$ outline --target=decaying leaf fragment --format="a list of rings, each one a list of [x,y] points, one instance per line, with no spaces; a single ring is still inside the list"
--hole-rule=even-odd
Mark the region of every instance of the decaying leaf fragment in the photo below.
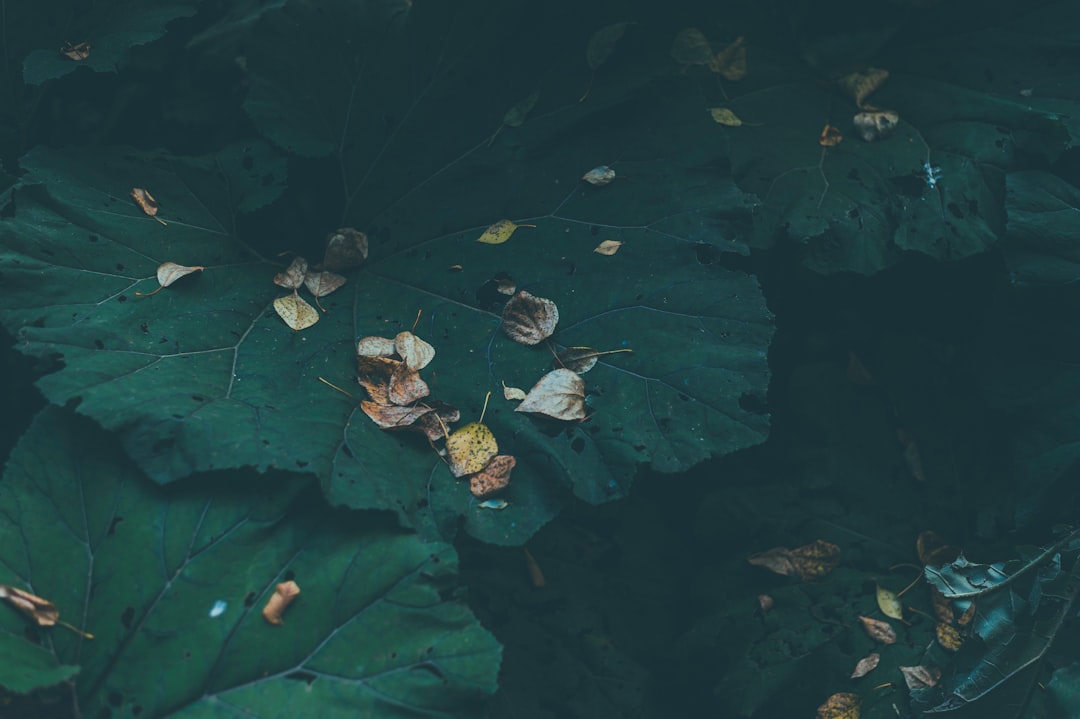
[[[843,138],[839,130],[830,124],[826,124],[820,134],[818,142],[822,147],[834,147],[840,144]]]
[[[859,108],[863,110],[866,98],[886,81],[889,75],[888,71],[880,68],[870,67],[845,75],[836,80],[836,84],[853,99]]]
[[[831,695],[823,704],[817,708],[816,719],[859,719],[860,713],[860,704],[859,695],[852,693],[842,692]]]
[[[685,28],[675,37],[671,50],[671,56],[679,63],[685,65],[709,65],[714,59],[713,53],[708,41],[703,33],[698,28]]]
[[[935,687],[942,674],[940,667],[932,666],[920,665],[918,666],[899,666],[898,668],[904,676],[905,682],[909,690],[914,690]]]
[[[157,268],[156,277],[159,284],[159,288],[149,293],[135,292],[135,296],[151,296],[159,292],[183,277],[196,272],[202,271],[206,268],[202,266],[186,266],[171,262],[164,262]]]
[[[435,350],[432,346],[409,331],[402,331],[394,338],[393,345],[396,352],[402,359],[408,367],[417,370],[423,369],[434,359]]]
[[[608,184],[614,180],[616,176],[615,170],[606,165],[601,165],[590,170],[582,176],[582,180],[595,186],[603,186]]]
[[[308,264],[305,258],[301,257],[295,257],[285,271],[286,272],[276,274],[273,279],[273,283],[284,288],[295,290],[304,285],[304,281],[308,268]]]
[[[386,404],[380,404],[369,400],[365,400],[360,403],[361,410],[378,426],[383,429],[409,429],[424,415],[432,411],[430,407],[421,405],[401,406]]]
[[[747,55],[743,37],[739,36],[733,42],[717,53],[708,64],[711,71],[720,74],[726,79],[732,81],[742,80],[747,75]]]
[[[275,591],[268,600],[262,611],[263,618],[271,625],[283,625],[282,616],[287,607],[291,604],[300,593],[300,589],[295,581],[290,580],[276,585]]]
[[[326,247],[323,260],[320,265],[321,269],[337,272],[352,269],[361,265],[366,259],[368,255],[368,238],[364,233],[353,228],[343,227],[332,232],[327,236]]]
[[[874,652],[860,659],[849,678],[859,678],[864,676],[877,667],[880,661],[880,654]]]
[[[797,577],[803,581],[821,578],[835,567],[839,560],[839,547],[820,539],[792,550],[782,547],[778,547],[748,556],[747,561],[751,564],[764,567],[778,574]]]
[[[960,632],[957,628],[945,623],[938,623],[935,628],[936,638],[940,646],[949,651],[958,651],[963,642],[963,638]]]
[[[429,395],[430,391],[428,386],[420,376],[418,371],[410,367],[404,362],[393,361],[394,366],[389,379],[387,391],[387,396],[390,403],[401,406],[410,404]]]
[[[878,585],[876,587],[876,600],[879,608],[885,616],[899,620],[903,620],[903,608],[898,596],[893,592]]]
[[[552,335],[559,319],[558,307],[550,300],[534,296],[522,289],[505,304],[502,314],[502,326],[505,333],[516,342],[527,345],[535,345]]]
[[[143,188],[131,188],[130,195],[143,212],[148,216],[152,217],[163,225],[168,224],[156,216],[160,209],[159,204],[149,191]]]
[[[498,444],[491,430],[480,422],[472,422],[459,428],[446,438],[446,448],[451,471],[456,478],[480,472],[498,453]]]
[[[60,53],[64,56],[74,61],[79,62],[85,60],[90,56],[91,46],[89,43],[84,41],[74,45],[68,42],[60,49]]]
[[[515,231],[521,227],[535,227],[535,225],[529,224],[517,224],[507,219],[503,219],[491,225],[478,237],[476,241],[486,244],[502,244],[509,240]]]
[[[395,341],[391,339],[375,336],[362,337],[358,342],[357,351],[358,356],[375,357],[392,357],[396,352]]]
[[[319,321],[318,311],[299,296],[295,290],[293,294],[275,299],[273,303],[274,308],[278,315],[292,330],[299,331],[311,327]]]
[[[585,402],[584,381],[578,374],[568,369],[560,368],[543,375],[514,411],[541,414],[557,419],[570,421],[584,419],[586,415]]]
[[[892,111],[874,111],[872,112],[860,112],[854,116],[853,123],[859,135],[864,141],[869,142],[887,138],[892,135],[899,123],[899,117],[897,113]]]
[[[889,623],[860,615],[858,618],[862,623],[867,634],[873,639],[883,644],[893,644],[898,640],[895,631]]]
[[[17,609],[34,621],[38,626],[53,626],[57,624],[59,617],[59,609],[51,602],[21,589],[6,585],[0,585],[0,599],[4,599]]]
[[[526,397],[526,393],[522,389],[515,387],[510,387],[505,384],[505,382],[502,382],[504,398],[511,401],[522,400]]]
[[[605,256],[613,256],[625,242],[612,240],[603,240],[594,250],[594,252]]]
[[[591,347],[577,346],[566,348],[556,354],[553,364],[557,367],[562,367],[573,371],[580,375],[589,371],[598,364],[599,357],[612,354],[630,353],[634,351],[628,348],[615,350],[599,351]]]
[[[474,497],[481,499],[486,498],[508,486],[511,473],[516,464],[516,458],[510,455],[495,455],[481,471],[471,476],[469,480],[470,484],[470,490]]]

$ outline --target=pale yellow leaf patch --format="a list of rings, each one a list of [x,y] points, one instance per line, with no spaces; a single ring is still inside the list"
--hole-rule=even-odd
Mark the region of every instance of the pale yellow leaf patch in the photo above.
[[[502,219],[487,228],[476,241],[486,244],[501,244],[506,242],[514,233],[520,227],[535,227],[535,225],[517,224],[507,219]]]
[[[479,422],[472,422],[461,427],[448,436],[445,444],[451,470],[456,478],[479,472],[485,468],[490,460],[498,454],[498,446],[495,437],[487,426]]]
[[[609,240],[603,240],[594,250],[594,252],[605,256],[611,256],[615,254],[624,243],[623,241]]]
[[[392,357],[396,352],[394,340],[387,338],[372,336],[368,336],[360,339],[357,346],[357,354],[361,356],[370,357]]]
[[[505,382],[502,382],[504,398],[511,401],[522,400],[526,397],[526,393],[522,389],[515,387],[510,387],[505,384]]]
[[[879,608],[885,616],[899,620],[903,620],[903,609],[901,601],[895,593],[878,585],[876,586],[876,598]]]
[[[308,262],[302,257],[295,257],[285,272],[276,274],[273,279],[274,284],[289,289],[295,290],[303,285],[305,276],[308,268]]]
[[[298,331],[312,326],[319,321],[319,315],[316,309],[298,296],[294,290],[294,293],[274,300],[274,309],[284,322],[292,329]]]
[[[562,368],[546,373],[535,385],[514,411],[541,414],[561,420],[581,420],[586,416],[585,403],[584,381],[578,374],[569,369]]]
[[[318,298],[328,295],[335,291],[345,284],[346,278],[338,274],[327,271],[309,272],[304,276],[303,281],[304,285],[312,295]]]
[[[157,280],[162,287],[168,287],[179,279],[190,274],[204,270],[204,266],[186,266],[171,262],[165,262],[158,267],[156,273]]]

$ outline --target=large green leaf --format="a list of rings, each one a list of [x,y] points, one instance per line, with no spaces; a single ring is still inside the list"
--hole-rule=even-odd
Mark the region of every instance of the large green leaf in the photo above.
[[[350,56],[351,84],[311,82],[311,96],[286,88],[268,99],[261,54],[285,41],[282,12],[313,13],[307,2],[263,14],[250,60],[254,85],[248,109],[275,141],[302,154],[338,153],[343,172],[313,194],[345,196],[343,215],[371,233],[371,258],[345,289],[322,300],[328,311],[311,329],[292,333],[273,313],[271,301],[284,293],[269,281],[281,266],[259,258],[291,249],[318,258],[320,237],[338,222],[305,228],[306,236],[237,237],[229,208],[237,206],[233,177],[190,176],[188,160],[119,149],[78,152],[36,151],[22,160],[28,172],[14,193],[13,218],[3,224],[3,321],[18,332],[23,351],[61,356],[65,369],[44,379],[41,387],[54,403],[79,400],[78,410],[121,432],[127,452],[158,482],[200,471],[242,466],[313,471],[331,500],[354,507],[391,509],[427,535],[450,536],[459,522],[487,542],[520,543],[553,516],[568,491],[593,503],[624,496],[640,463],[668,472],[761,442],[769,425],[763,408],[772,322],[756,280],[726,260],[744,253],[753,200],[735,187],[727,170],[724,144],[691,92],[628,80],[594,89],[595,105],[571,103],[489,140],[507,109],[527,93],[465,71],[494,64],[513,37],[450,64],[455,70],[417,84],[406,71],[397,85],[380,77],[369,89],[360,55]],[[354,387],[354,340],[368,334],[392,336],[412,323],[419,309],[424,313],[416,331],[439,351],[427,374],[436,397],[462,408],[465,422],[478,417],[487,390],[497,395],[486,419],[505,451],[518,459],[504,512],[482,509],[423,439],[380,431],[349,401],[318,382],[320,376],[341,387]],[[503,271],[520,287],[556,302],[562,316],[555,343],[634,351],[610,356],[585,377],[591,416],[585,423],[563,423],[522,415],[501,398],[501,382],[529,389],[552,364],[548,348],[519,346],[503,335],[489,280]],[[283,54],[343,72],[333,53],[370,51],[340,39],[341,30],[364,19],[329,3],[329,17],[302,15],[312,54]],[[209,266],[152,298],[139,298],[159,261]],[[319,125],[307,114],[321,108],[330,118],[366,117],[381,92],[379,108],[404,122],[383,135],[364,124]],[[486,225],[505,216],[534,224],[498,247],[473,242]],[[619,155],[626,177],[605,188],[579,182],[585,170]],[[124,196],[133,185],[149,188],[161,203],[167,227],[145,217]],[[442,25],[439,13],[410,18],[412,48]],[[233,171],[255,188],[268,160],[259,157]],[[591,251],[603,239],[621,239],[626,245],[612,258]],[[478,119],[444,128],[442,118],[453,113]],[[469,13],[456,17],[455,32],[474,31]],[[469,103],[485,93],[496,95],[473,111]],[[397,52],[404,40],[391,33],[385,43]]]
[[[1007,183],[1008,238],[1005,247],[1015,283],[1056,284],[1074,282],[1080,275],[1080,255],[1075,242],[1076,227],[1080,219],[1080,189],[1058,176],[1045,171],[1023,171],[1008,174]]]
[[[81,715],[218,717],[355,716],[455,716],[494,690],[501,649],[460,600],[449,598],[456,579],[456,555],[449,545],[423,542],[369,515],[330,515],[317,496],[282,478],[206,479],[163,489],[147,481],[98,427],[52,407],[40,414],[12,455],[0,489],[0,580],[53,600],[64,619],[95,634],[93,641],[60,627],[38,631],[39,643],[59,661],[82,667],[72,686]],[[285,613],[283,626],[270,626],[259,613],[277,582],[296,580],[302,592]],[[0,628],[13,633],[27,624],[22,616],[6,609],[0,615]]]
[[[23,637],[6,630],[0,630],[0,688],[19,694],[23,694],[44,688],[54,686],[70,679],[78,672],[79,667],[68,664],[61,664],[54,655],[42,647],[29,641]]]

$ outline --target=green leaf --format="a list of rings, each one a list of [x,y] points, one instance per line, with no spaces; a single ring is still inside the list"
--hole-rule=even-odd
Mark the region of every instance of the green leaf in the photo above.
[[[127,63],[130,48],[152,42],[163,36],[169,23],[179,18],[194,16],[200,4],[199,0],[167,0],[151,3],[139,2],[135,0],[123,0],[119,2],[94,3],[85,8],[76,8],[77,3],[69,3],[72,7],[59,9],[59,19],[46,13],[57,3],[35,3],[34,7],[41,11],[42,17],[31,18],[27,21],[37,26],[45,25],[54,27],[53,46],[36,49],[25,57],[23,77],[27,84],[36,85],[62,77],[81,67],[86,67],[96,72],[115,72]],[[62,55],[60,49],[66,41],[75,44],[86,42],[91,46],[89,57],[80,61],[74,61]]]
[[[1005,249],[1016,283],[1056,284],[1075,281],[1080,275],[1080,252],[1075,241],[1076,227],[1080,220],[1080,189],[1060,177],[1045,171],[1022,171],[1008,174],[1006,185],[1007,191],[1008,233]]]
[[[0,490],[0,582],[21,586],[55,602],[63,619],[94,633],[92,641],[60,627],[38,630],[42,647],[58,661],[82,666],[74,682],[75,699],[83,717],[122,711],[124,715],[214,717],[237,713],[259,716],[390,717],[459,715],[494,690],[501,649],[460,600],[449,598],[456,581],[456,556],[450,545],[423,542],[371,515],[333,514],[298,481],[279,477],[205,477],[178,487],[160,488],[147,481],[125,458],[111,439],[87,421],[51,407],[38,416],[13,453]],[[270,626],[259,613],[277,583],[294,578],[302,592],[285,612],[283,626]],[[24,617],[7,611],[0,615],[0,629],[22,631]]]
[[[19,694],[25,694],[42,688],[51,687],[71,679],[79,670],[78,666],[59,663],[54,655],[44,648],[6,630],[0,629],[0,688]]]

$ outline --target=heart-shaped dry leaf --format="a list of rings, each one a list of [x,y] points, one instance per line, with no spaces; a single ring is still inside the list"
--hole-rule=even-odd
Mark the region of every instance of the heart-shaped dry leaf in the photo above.
[[[364,233],[353,228],[344,227],[336,230],[328,235],[324,258],[321,264],[321,269],[333,271],[342,271],[357,267],[365,261],[368,255],[368,238]]]
[[[186,266],[171,262],[164,262],[157,268],[156,275],[159,284],[163,287],[168,287],[179,279],[190,274],[204,270],[204,266]]]
[[[487,426],[479,422],[473,422],[463,426],[446,438],[446,448],[451,470],[455,477],[459,477],[480,472],[498,452],[498,444],[493,434]]]
[[[410,332],[406,331],[400,333],[395,337],[393,342],[396,353],[402,358],[406,365],[416,370],[424,368],[434,359],[435,351],[431,345]]]
[[[276,274],[273,280],[274,284],[288,289],[292,289],[296,290],[304,284],[304,280],[308,267],[307,261],[302,257],[294,258],[285,272]]]
[[[584,381],[577,373],[565,368],[560,368],[547,373],[535,385],[514,411],[541,414],[561,420],[581,420],[586,416],[585,403]]]
[[[273,305],[276,312],[287,325],[294,330],[302,330],[312,326],[320,320],[317,310],[297,295],[295,290],[293,294],[274,300]]]
[[[527,345],[535,345],[552,335],[559,320],[558,308],[551,300],[534,296],[522,289],[505,304],[502,314],[502,326],[505,333],[516,342]]]
[[[307,272],[303,280],[304,285],[312,295],[318,298],[328,295],[335,291],[345,284],[346,278],[338,274],[328,271],[318,271],[314,272]]]

